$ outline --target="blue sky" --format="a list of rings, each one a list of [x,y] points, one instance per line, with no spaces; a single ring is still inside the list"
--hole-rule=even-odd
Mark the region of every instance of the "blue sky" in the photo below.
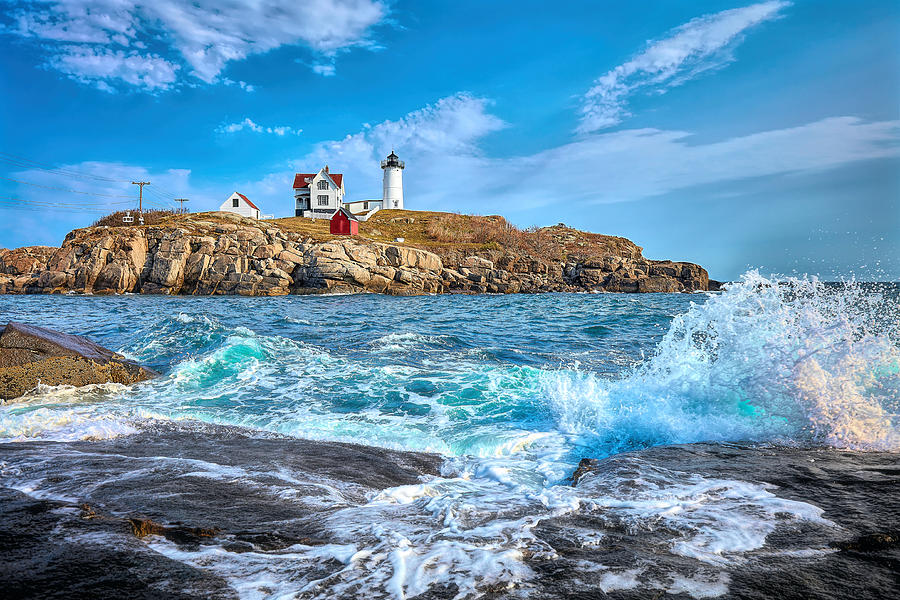
[[[134,204],[135,180],[152,181],[146,190],[152,206],[171,205],[172,197],[188,197],[193,211],[214,209],[235,190],[247,194],[266,212],[285,217],[292,211],[291,175],[327,164],[344,174],[349,199],[380,198],[381,172],[377,163],[393,146],[407,165],[404,177],[407,208],[503,215],[521,227],[561,222],[587,230],[630,237],[651,257],[690,260],[706,266],[714,278],[731,279],[749,268],[781,273],[811,273],[825,278],[900,279],[900,5],[894,1],[606,2],[307,0],[154,1],[151,7],[126,0],[75,0],[0,2],[0,246],[59,244],[70,229],[88,224],[102,212]]]

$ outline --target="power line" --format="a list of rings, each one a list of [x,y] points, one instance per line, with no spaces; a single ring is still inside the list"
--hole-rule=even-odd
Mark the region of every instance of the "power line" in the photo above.
[[[49,164],[6,152],[0,152],[0,163],[5,163],[29,169],[37,169],[49,173],[69,178],[94,180],[112,183],[130,183],[126,180],[122,180],[86,173],[72,169],[60,168]],[[160,200],[167,206],[173,206],[176,195],[168,190],[157,185],[148,184],[148,192],[152,192]],[[131,196],[121,196],[78,191],[32,183],[6,177],[2,177],[7,180],[43,188],[106,197],[114,197],[131,198]],[[139,205],[142,201],[140,197],[143,193],[139,193]]]
[[[100,197],[119,198],[133,198],[132,196],[126,195],[119,195],[105,194],[93,192],[81,191],[33,183],[12,178],[0,176],[1,179],[27,185],[46,189],[62,191],[72,193],[96,196]]]
[[[58,168],[50,165],[8,153],[0,152],[0,161],[25,168],[42,170],[51,173],[74,178],[90,179],[108,182],[121,183],[127,183],[127,181],[110,178],[82,172],[71,169]]]
[[[165,188],[160,187],[157,183],[152,186],[153,187],[164,195],[168,196],[174,199],[176,195],[171,192],[170,192]]]
[[[47,200],[35,200],[6,196],[0,196],[0,199],[10,201],[14,201],[38,205],[67,206],[75,207],[94,208],[100,209],[108,205],[105,204],[89,204],[78,202],[55,201]],[[122,204],[130,204],[127,202],[122,202]],[[117,203],[108,203],[111,204],[119,204]]]
[[[16,198],[0,197],[0,208],[6,208],[11,209],[16,208],[32,210],[38,210],[46,212],[47,208],[70,212],[92,212],[105,213],[110,210],[106,208],[78,205],[73,205],[44,202],[29,201]]]
[[[165,202],[173,202],[175,197],[174,196],[170,197],[162,195],[159,191],[154,189],[152,185],[147,187],[147,192],[150,193],[158,199]]]

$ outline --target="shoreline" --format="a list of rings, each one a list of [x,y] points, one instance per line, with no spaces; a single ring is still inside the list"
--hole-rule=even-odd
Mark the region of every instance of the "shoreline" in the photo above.
[[[763,588],[789,598],[827,593],[858,597],[891,588],[891,561],[897,550],[890,499],[877,492],[898,483],[894,453],[850,451],[826,447],[788,447],[746,443],[701,443],[657,446],[620,453],[590,463],[573,483],[546,484],[542,493],[580,499],[580,505],[561,510],[523,504],[532,514],[531,533],[496,544],[472,523],[447,529],[426,509],[430,491],[458,480],[453,456],[390,449],[363,444],[309,440],[243,427],[183,421],[150,423],[130,434],[102,440],[55,442],[36,440],[0,443],[0,455],[13,470],[0,478],[0,529],[8,543],[0,581],[19,598],[52,586],[69,597],[86,597],[101,590],[112,599],[157,592],[173,598],[204,597],[226,598],[294,593],[315,584],[315,597],[354,597],[349,585],[362,585],[377,597],[391,597],[395,586],[410,593],[424,584],[425,597],[468,591],[473,597],[513,598],[522,593],[548,600],[599,589],[635,599],[650,597],[662,590],[698,597],[752,598]],[[653,511],[646,524],[631,532],[629,512],[641,507],[642,492],[626,485],[639,472],[663,486],[649,501],[671,503],[670,493],[689,503],[681,531],[664,524],[645,530],[660,517]],[[386,559],[395,543],[367,533],[356,536],[351,518],[365,516],[390,519],[385,525],[404,533],[406,521],[434,532],[407,542],[409,555],[400,562]],[[433,581],[419,582],[417,551],[436,558],[442,548],[481,558],[482,564],[450,561],[459,571]],[[752,540],[729,540],[728,530],[745,517],[759,522]],[[705,547],[703,538],[720,535],[741,547],[719,554]],[[600,520],[590,507],[598,501],[608,516]],[[77,491],[78,482],[107,482]],[[497,528],[515,524],[497,516]],[[473,489],[485,494],[486,480]],[[709,489],[698,497],[686,491]],[[822,475],[811,478],[810,464]],[[498,495],[505,487],[492,480]]]
[[[641,248],[626,239],[587,233],[561,225],[509,235],[505,246],[495,240],[488,243],[446,242],[433,223],[447,217],[442,213],[383,210],[367,223],[358,237],[331,236],[314,228],[321,226],[298,218],[261,222],[226,213],[181,214],[161,225],[137,227],[95,227],[71,231],[60,248],[30,247],[0,251],[0,294],[119,293],[204,296],[221,295],[271,296],[369,292],[390,295],[575,292],[599,291],[636,293],[708,291],[719,287],[701,266],[690,263],[644,259]],[[456,216],[452,217],[473,231],[489,218]],[[409,230],[410,243],[391,242],[390,235]]]

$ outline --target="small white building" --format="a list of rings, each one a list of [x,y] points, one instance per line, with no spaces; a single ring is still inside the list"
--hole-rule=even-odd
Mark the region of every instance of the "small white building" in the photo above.
[[[383,200],[361,200],[359,201],[353,201],[345,203],[343,206],[353,214],[356,215],[367,213],[373,210],[382,208],[383,204]]]
[[[384,171],[383,176],[383,194],[382,209],[404,209],[403,199],[402,172],[405,167],[405,163],[399,160],[399,157],[392,151],[385,160],[381,161],[381,167]]]
[[[296,173],[293,186],[295,201],[295,216],[302,217],[330,219],[335,212],[342,207],[345,193],[342,174],[329,172],[329,168],[326,164],[318,173]]]
[[[260,211],[257,206],[250,201],[246,196],[235,191],[219,208],[220,211],[231,212],[246,217],[256,219],[260,219]]]

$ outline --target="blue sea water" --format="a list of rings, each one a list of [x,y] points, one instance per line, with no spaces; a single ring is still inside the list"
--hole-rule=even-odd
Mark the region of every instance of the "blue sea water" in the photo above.
[[[600,458],[662,444],[748,441],[785,445],[895,451],[900,449],[900,308],[897,286],[827,285],[811,279],[767,279],[752,271],[722,294],[575,294],[396,297],[364,295],[263,298],[225,297],[160,297],[0,296],[0,322],[15,320],[80,334],[160,371],[162,377],[129,388],[113,384],[76,389],[40,387],[25,398],[0,406],[0,438],[4,441],[99,439],[132,434],[153,421],[200,421],[318,440],[346,441],[398,449],[435,452],[448,457],[446,477],[411,488],[390,490],[341,517],[362,527],[384,520],[383,504],[415,505],[436,522],[433,530],[404,529],[404,515],[381,543],[395,548],[398,534],[419,562],[407,556],[408,566],[369,572],[373,589],[400,590],[394,597],[411,597],[424,575],[403,577],[439,554],[478,572],[456,582],[527,575],[517,555],[532,542],[527,530],[543,517],[611,500],[580,496],[565,482],[581,458]],[[703,561],[760,547],[776,513],[817,521],[816,507],[781,500],[757,487],[714,482],[731,490],[725,503],[706,508],[699,534],[678,551]],[[672,479],[644,504],[627,509],[634,519],[659,520],[661,500],[699,494],[696,478]],[[290,591],[290,584],[274,575],[279,568],[263,561],[221,567],[237,580],[266,571],[269,588]],[[714,515],[732,524],[737,510],[748,509],[742,526],[763,535],[734,537],[728,526],[716,527]],[[186,561],[202,560],[161,544],[159,550]],[[495,518],[501,505],[521,508],[515,517]],[[718,589],[715,578],[699,585],[701,594]],[[488,526],[471,514],[495,515]]]
[[[114,385],[91,389],[98,401],[86,403],[78,392],[70,405],[42,389],[26,402],[9,404],[0,415],[0,437],[17,438],[91,435],[149,417],[239,425],[306,438],[348,441],[452,455],[494,456],[545,443],[554,446],[565,463],[658,444],[705,441],[752,440],[889,448],[897,446],[897,350],[900,314],[896,287],[832,286],[806,280],[770,281],[753,274],[724,294],[577,294],[393,297],[375,295],[247,297],[48,296],[0,297],[0,322],[15,320],[85,335],[161,372],[163,377],[127,390]]]

